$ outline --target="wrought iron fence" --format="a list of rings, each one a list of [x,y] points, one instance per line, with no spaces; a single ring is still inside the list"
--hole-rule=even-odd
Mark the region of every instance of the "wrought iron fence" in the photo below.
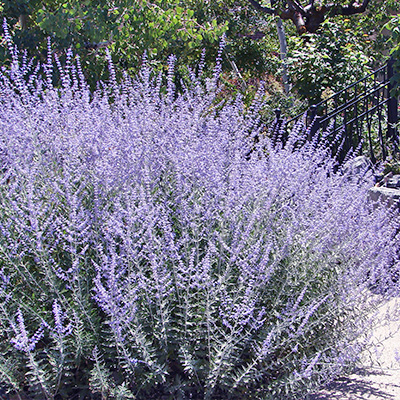
[[[357,154],[368,154],[373,164],[378,160],[385,160],[389,154],[397,158],[400,154],[399,143],[399,135],[396,125],[398,121],[398,98],[393,94],[391,78],[393,74],[393,59],[390,59],[385,65],[356,82],[317,104],[312,106],[305,112],[287,121],[283,120],[280,109],[275,111],[276,115],[271,131],[275,133],[275,141],[278,136],[285,142],[289,132],[293,127],[301,125],[307,128],[308,140],[326,140],[332,150],[332,155],[336,157],[339,163],[343,162],[347,154],[351,151]]]

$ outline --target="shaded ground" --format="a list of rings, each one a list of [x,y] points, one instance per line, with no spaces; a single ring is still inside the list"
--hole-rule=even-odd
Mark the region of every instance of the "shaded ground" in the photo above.
[[[373,342],[376,346],[375,352],[364,354],[364,362],[365,367],[357,371],[353,374],[339,379],[335,381],[323,390],[309,396],[307,400],[400,400],[400,321],[399,317],[400,311],[400,298],[394,298],[381,308],[380,313],[382,320],[375,329],[373,333]],[[388,321],[387,318],[392,318],[392,321]]]
[[[339,379],[325,389],[309,397],[309,400],[385,400],[400,400],[400,371],[371,369],[365,369],[359,371],[355,374]]]

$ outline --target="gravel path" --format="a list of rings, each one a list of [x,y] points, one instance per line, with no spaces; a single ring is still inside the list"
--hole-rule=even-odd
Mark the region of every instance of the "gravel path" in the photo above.
[[[326,388],[315,394],[309,396],[308,400],[400,400],[400,321],[399,317],[400,311],[400,298],[394,298],[381,307],[379,314],[382,320],[373,331],[373,342],[376,346],[375,352],[364,355],[364,363],[365,367],[357,371],[353,374],[336,380]],[[387,321],[386,316],[390,316],[393,321]]]

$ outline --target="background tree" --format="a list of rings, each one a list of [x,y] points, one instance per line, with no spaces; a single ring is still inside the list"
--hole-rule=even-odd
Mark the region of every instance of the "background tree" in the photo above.
[[[394,73],[393,80],[394,88],[397,94],[400,94],[400,15],[396,15],[385,25],[385,29],[387,29],[391,34],[390,40],[391,48],[391,55],[394,59],[394,63],[393,67],[394,69]]]
[[[47,50],[47,37],[51,38],[53,48],[61,58],[69,47],[79,55],[86,75],[92,85],[100,78],[107,78],[108,69],[105,54],[106,46],[110,51],[117,71],[136,72],[146,51],[150,62],[158,65],[158,69],[166,68],[168,55],[173,54],[177,57],[178,68],[184,76],[184,66],[198,63],[202,49],[206,50],[206,65],[214,63],[220,37],[226,33],[226,45],[223,56],[224,81],[228,96],[240,91],[251,98],[262,80],[266,82],[270,102],[286,110],[293,105],[293,95],[298,95],[313,102],[327,92],[337,90],[366,73],[369,69],[381,64],[389,51],[381,27],[388,21],[390,14],[400,11],[397,0],[369,0],[358,4],[347,0],[325,1],[284,1],[280,0],[259,2],[255,0],[218,0],[211,2],[207,0],[156,0],[152,2],[141,0],[100,0],[96,2],[85,0],[2,0],[0,4],[0,15],[6,18],[15,43],[30,56],[40,56],[45,61]],[[276,26],[277,18],[281,18],[287,36],[291,70],[291,78],[294,88],[289,99],[284,94],[281,79],[282,61]],[[6,63],[9,55],[0,48],[0,62]]]
[[[150,59],[166,60],[168,54],[175,54],[181,63],[186,63],[199,58],[202,48],[217,42],[228,26],[224,20],[220,22],[212,15],[200,18],[195,14],[196,2],[182,6],[181,0],[157,0],[151,3],[142,0],[126,1],[128,0],[101,1],[56,0],[36,1],[24,0],[6,1],[1,2],[1,15],[6,17],[15,42],[21,50],[25,50],[31,55],[46,57],[47,49],[47,37],[51,38],[55,50],[61,54],[70,47],[81,56],[81,60],[88,76],[93,83],[107,71],[104,48],[109,48],[118,69],[134,72],[140,64],[144,53],[146,51]]]
[[[391,15],[400,12],[398,1],[388,1],[384,2],[372,0],[368,3],[368,7],[364,13],[348,16],[327,14],[325,19],[320,25],[315,34],[307,32],[301,35],[296,34],[293,23],[286,24],[288,30],[289,68],[294,90],[300,98],[308,99],[310,103],[317,103],[324,97],[335,92],[356,81],[383,64],[388,57],[391,45],[388,41],[388,31],[383,29],[384,24],[388,21]]]
[[[285,20],[291,20],[294,24],[299,34],[310,33],[315,33],[319,28],[327,16],[334,16],[339,15],[346,16],[363,13],[371,0],[365,0],[360,4],[354,1],[346,4],[343,2],[328,3],[324,1],[309,0],[306,2],[302,2],[295,0],[271,0],[271,8],[262,6],[257,0],[248,0],[253,7],[264,13],[276,15]]]

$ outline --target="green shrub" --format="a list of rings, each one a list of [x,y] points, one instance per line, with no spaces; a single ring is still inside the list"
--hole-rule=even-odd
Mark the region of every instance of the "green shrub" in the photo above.
[[[215,108],[220,68],[218,64],[214,77],[202,86],[194,73],[191,86],[177,95],[173,80],[173,59],[170,63],[165,94],[161,94],[161,79],[153,80],[146,65],[136,80],[114,81],[92,94],[83,80],[79,65],[58,66],[63,88],[57,89],[52,85],[50,61],[45,65],[46,79],[15,54],[12,68],[1,73],[0,94],[1,191],[0,228],[0,381],[9,390],[38,399],[70,399],[75,397],[98,399],[296,399],[353,366],[365,344],[371,309],[378,303],[367,288],[378,281],[390,294],[397,288],[387,271],[399,268],[395,245],[397,220],[381,207],[374,208],[366,201],[371,176],[360,182],[335,172],[335,165],[325,149],[309,143],[297,149],[295,143],[308,132],[294,129],[285,148],[261,136],[257,117],[258,103],[246,113],[240,99]]]

